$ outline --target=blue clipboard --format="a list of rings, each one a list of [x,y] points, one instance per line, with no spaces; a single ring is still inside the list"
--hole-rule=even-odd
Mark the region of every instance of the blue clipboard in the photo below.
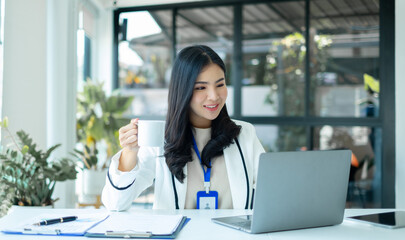
[[[102,238],[123,238],[128,239],[132,238],[145,239],[151,238],[152,239],[175,239],[181,230],[191,219],[184,216],[181,221],[177,228],[172,234],[168,235],[155,235],[151,233],[147,232],[113,232],[111,231],[103,233],[87,233],[83,236],[89,237]]]

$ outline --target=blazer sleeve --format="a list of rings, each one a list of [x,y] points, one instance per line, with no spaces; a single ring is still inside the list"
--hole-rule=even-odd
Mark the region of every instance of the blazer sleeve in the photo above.
[[[255,127],[251,124],[246,122],[244,122],[244,126],[247,131],[246,132],[247,136],[246,137],[247,141],[245,142],[247,147],[246,149],[248,153],[249,158],[253,161],[252,165],[253,169],[253,188],[255,188],[256,184],[257,177],[258,171],[258,166],[260,155],[265,152],[265,151],[258,137],[257,136]]]
[[[129,209],[133,200],[139,196],[145,189],[152,185],[155,177],[156,167],[156,161],[159,156],[159,148],[141,147],[138,153],[138,161],[136,167],[128,172],[123,172],[117,169],[122,150],[113,156],[111,162],[109,169],[107,173],[106,182],[102,194],[102,202],[107,209],[113,211],[121,211]]]
[[[253,163],[254,169],[253,188],[256,188],[257,177],[258,171],[258,167],[260,155],[265,152],[265,151],[261,143],[256,134],[256,132],[254,132],[253,146],[254,152],[253,151],[254,158],[253,156],[254,161],[254,165]]]

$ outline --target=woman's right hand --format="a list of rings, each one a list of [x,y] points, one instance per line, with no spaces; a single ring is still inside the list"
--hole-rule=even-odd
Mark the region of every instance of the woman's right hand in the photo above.
[[[138,147],[139,149],[138,142],[138,128],[137,124],[139,119],[138,118],[130,120],[130,123],[124,126],[119,129],[119,141],[122,148],[128,148],[136,150]]]
[[[137,118],[131,120],[130,123],[124,126],[119,129],[119,140],[120,144],[123,149],[121,156],[119,160],[119,164],[118,169],[121,171],[130,171],[136,166],[137,160],[137,154],[139,150],[138,139],[138,128],[137,124],[139,119]]]

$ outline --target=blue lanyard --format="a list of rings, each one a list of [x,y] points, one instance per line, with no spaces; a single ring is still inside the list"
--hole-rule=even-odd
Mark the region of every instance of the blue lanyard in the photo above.
[[[210,183],[211,164],[211,162],[209,162],[209,167],[205,170],[203,165],[201,157],[194,137],[192,134],[193,146],[194,150],[196,153],[196,154],[200,161],[202,169],[204,173],[204,186],[206,190],[206,193],[209,193]]]

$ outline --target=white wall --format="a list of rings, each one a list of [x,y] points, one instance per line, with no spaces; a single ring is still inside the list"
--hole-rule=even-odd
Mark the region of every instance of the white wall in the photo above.
[[[61,142],[62,146],[51,157],[67,157],[69,152],[72,152],[75,140],[75,116],[76,52],[76,34],[75,25],[77,0],[7,0],[5,5],[4,50],[3,109],[2,116],[8,116],[11,130],[16,131],[22,129],[28,132],[41,149],[45,149]],[[61,198],[56,204],[57,207],[74,207],[75,198],[73,181],[56,185],[54,198]]]
[[[401,0],[396,0],[395,5],[395,53],[396,51],[395,61],[396,97],[396,168],[396,207],[405,209],[405,123],[405,109],[403,105],[405,102],[405,93],[404,95],[405,87],[405,46],[404,42],[405,38],[405,15],[403,14],[405,11],[405,1]]]
[[[77,72],[77,45],[78,11],[78,0],[47,0],[47,19],[46,23],[47,35],[47,47],[46,51],[47,57],[46,67],[47,73],[47,143],[48,147],[62,142],[62,145],[52,157],[70,157],[69,153],[73,151],[75,143],[76,106],[75,102],[76,94]],[[74,207],[75,203],[75,186],[74,181],[57,182],[53,197],[61,199],[55,203],[55,207]]]
[[[46,136],[47,130],[47,117],[46,92],[47,88],[46,57],[46,10],[47,0],[7,0],[5,4],[4,37],[4,64],[3,87],[3,101],[2,116],[8,116],[10,123],[10,129],[16,131],[23,129],[29,133],[38,144],[39,148],[45,148],[47,144]]]

